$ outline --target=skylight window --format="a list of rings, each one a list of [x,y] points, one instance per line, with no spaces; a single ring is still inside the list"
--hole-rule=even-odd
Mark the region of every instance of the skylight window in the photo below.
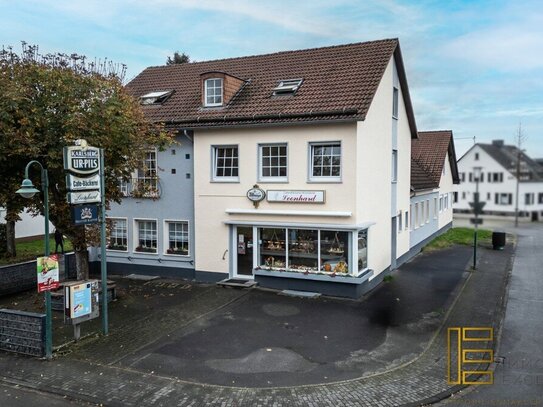
[[[279,81],[277,86],[273,90],[273,95],[285,95],[294,94],[298,89],[301,85],[304,79],[289,79],[287,80],[283,80]]]
[[[173,90],[168,90],[170,91],[157,91],[148,93],[140,97],[141,104],[144,105],[162,104],[163,103],[170,97],[173,92]]]

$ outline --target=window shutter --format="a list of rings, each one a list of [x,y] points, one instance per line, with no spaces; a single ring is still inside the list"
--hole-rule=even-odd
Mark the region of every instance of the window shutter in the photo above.
[[[497,193],[495,193],[495,204],[498,204],[499,202],[499,194]]]
[[[508,204],[511,205],[512,203],[512,194],[508,194]]]

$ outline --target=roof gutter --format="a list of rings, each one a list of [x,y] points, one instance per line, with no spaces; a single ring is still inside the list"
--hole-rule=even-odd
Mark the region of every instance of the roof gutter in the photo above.
[[[305,118],[331,116],[350,116],[358,114],[358,108],[344,108],[342,109],[319,111],[312,111],[301,113],[289,113],[267,114],[258,114],[242,116],[231,116],[225,115],[221,117],[203,117],[199,116],[195,118],[173,120],[164,122],[166,124],[200,123],[209,123],[214,122],[218,123],[223,122],[248,121],[269,120],[275,120]]]

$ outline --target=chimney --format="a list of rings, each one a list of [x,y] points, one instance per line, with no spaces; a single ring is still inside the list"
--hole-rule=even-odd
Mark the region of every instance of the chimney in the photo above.
[[[493,140],[492,143],[492,145],[496,146],[496,147],[500,148],[504,146],[504,140]]]

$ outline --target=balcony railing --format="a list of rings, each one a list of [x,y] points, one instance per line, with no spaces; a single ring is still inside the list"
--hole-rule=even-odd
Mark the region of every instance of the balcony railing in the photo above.
[[[127,182],[121,180],[119,186],[123,196],[128,197],[140,198],[159,199],[161,195],[162,191],[160,183],[158,177],[151,177],[149,178],[134,178]]]

